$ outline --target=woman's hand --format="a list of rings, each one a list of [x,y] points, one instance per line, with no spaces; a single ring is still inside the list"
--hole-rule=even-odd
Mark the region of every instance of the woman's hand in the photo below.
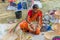
[[[34,25],[32,24],[30,24],[30,26],[34,31]]]
[[[34,25],[33,24],[29,24],[29,29],[33,31],[34,31]]]

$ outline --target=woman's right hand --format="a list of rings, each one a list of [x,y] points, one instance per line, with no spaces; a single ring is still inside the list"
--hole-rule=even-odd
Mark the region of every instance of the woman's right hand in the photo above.
[[[34,31],[34,25],[33,24],[29,24],[30,27],[28,28],[33,31]]]
[[[33,24],[32,23],[30,26],[33,30],[34,28]]]

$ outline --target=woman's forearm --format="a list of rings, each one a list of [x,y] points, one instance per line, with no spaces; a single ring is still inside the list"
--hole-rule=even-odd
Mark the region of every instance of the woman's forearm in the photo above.
[[[39,24],[42,28],[42,17],[40,17],[39,20]]]

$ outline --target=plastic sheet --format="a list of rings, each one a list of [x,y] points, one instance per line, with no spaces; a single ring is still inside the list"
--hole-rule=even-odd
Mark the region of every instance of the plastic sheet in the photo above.
[[[27,2],[22,2],[22,5],[23,9],[27,9]]]
[[[8,10],[16,10],[16,8],[12,6],[8,6],[7,9]]]
[[[21,10],[22,8],[22,3],[20,1],[17,5],[17,10]]]

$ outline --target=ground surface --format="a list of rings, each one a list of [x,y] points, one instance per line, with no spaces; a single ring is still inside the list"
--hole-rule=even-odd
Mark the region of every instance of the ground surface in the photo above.
[[[9,20],[12,19],[12,20],[17,19],[15,18],[15,11],[8,11],[6,9],[9,3],[8,2],[7,3],[0,3],[0,23],[7,23],[9,19]],[[60,0],[47,0],[44,3],[43,1],[40,2],[42,3],[43,7],[41,9],[43,11],[43,14],[49,10],[52,10],[52,9],[60,9]],[[27,15],[27,10],[23,10],[22,17],[21,19],[18,19],[18,22],[26,18],[26,15]],[[42,36],[40,35],[36,37],[36,36],[34,36],[33,40],[35,40],[41,38],[40,40],[44,40],[44,39],[42,39],[45,36]],[[35,37],[36,39],[34,39]],[[26,36],[26,35],[25,35]],[[37,38],[38,37],[38,38]]]
[[[13,19],[14,21],[15,18],[14,12],[15,13],[16,12],[12,11],[7,11],[6,9],[9,3],[7,2],[5,3],[0,3],[0,23],[6,23],[7,21],[7,19]],[[41,2],[43,6],[41,9],[43,12],[44,13],[48,11],[49,10],[56,9],[60,9],[60,0],[47,0],[44,2],[41,0]],[[26,18],[27,12],[27,10],[24,10],[22,14],[23,14],[22,18],[20,19],[18,20],[20,20],[23,19],[22,20]]]

